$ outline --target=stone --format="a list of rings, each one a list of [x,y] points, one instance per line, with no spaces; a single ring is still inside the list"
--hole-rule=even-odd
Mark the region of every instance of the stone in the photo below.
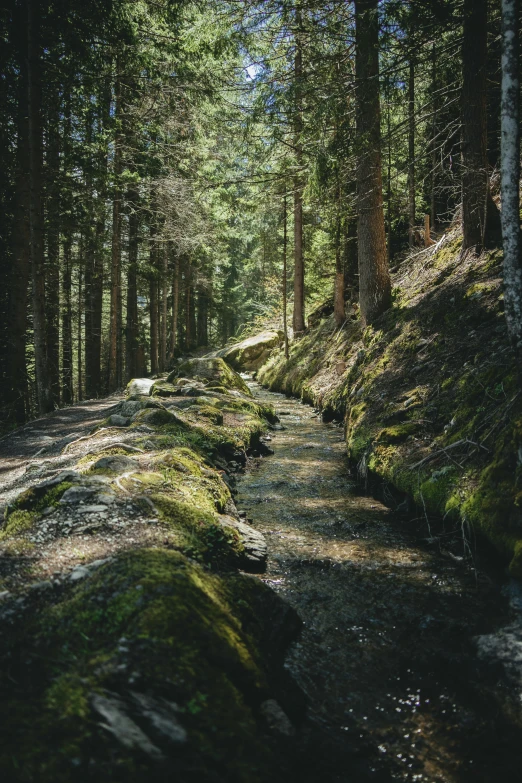
[[[262,572],[266,569],[267,551],[267,545],[263,534],[243,521],[228,515],[220,515],[219,520],[220,524],[227,527],[232,527],[239,533],[240,539],[245,551],[242,566],[245,570],[254,573],[258,573]]]
[[[107,418],[107,423],[112,426],[123,427],[128,426],[129,422],[129,418],[122,416],[118,414],[113,414]]]
[[[100,505],[80,505],[76,511],[82,514],[91,513],[102,513],[107,511],[106,505]]]
[[[283,333],[279,331],[266,331],[259,334],[255,335],[233,345],[208,355],[222,358],[236,370],[245,370],[250,371],[259,369],[260,366],[265,363],[273,350],[281,345],[283,338]]]
[[[147,721],[153,730],[161,735],[162,738],[173,744],[184,744],[187,740],[187,731],[181,726],[176,713],[180,711],[177,705],[164,699],[157,699],[143,693],[131,692],[131,695],[141,714]]]
[[[72,470],[65,470],[67,471],[62,471],[56,475],[41,482],[32,489],[40,495],[45,495],[48,490],[65,482],[74,482],[81,479],[81,475],[79,472]]]
[[[221,357],[208,357],[200,358],[193,358],[185,360],[179,367],[169,374],[166,382],[179,384],[177,380],[180,377],[192,378],[198,381],[211,381],[229,389],[236,389],[249,396],[252,396],[248,387],[240,375],[231,368]],[[196,385],[192,380],[192,385]]]
[[[267,724],[269,729],[273,732],[288,737],[295,736],[296,731],[290,720],[277,701],[273,699],[269,699],[261,703],[260,707],[260,711]]]
[[[119,455],[111,455],[100,458],[92,467],[95,469],[101,469],[108,470],[114,473],[122,473],[129,470],[136,470],[138,467],[138,463],[133,458],[117,454]]]
[[[73,570],[69,575],[69,580],[74,582],[82,580],[89,576],[89,569],[86,567],[81,565],[74,568]]]
[[[154,383],[153,379],[146,378],[132,379],[127,386],[126,392],[128,397],[135,395],[149,395],[152,387]]]
[[[148,409],[140,411],[133,417],[132,421],[141,424],[150,424],[155,426],[159,426],[167,424],[177,424],[183,428],[187,427],[186,423],[171,411],[164,408],[159,409]]]
[[[105,506],[111,505],[116,502],[116,495],[113,493],[104,492],[97,495],[94,499],[96,504],[102,504]]]
[[[80,486],[73,486],[66,490],[59,501],[62,504],[78,504],[93,497],[96,492],[96,489],[92,487]]]
[[[193,405],[193,400],[190,398],[184,398],[180,399],[170,400],[166,405],[167,409],[174,408],[181,409],[185,409]]]
[[[137,400],[125,400],[118,406],[117,411],[122,416],[130,418],[131,417],[145,406],[145,403]]]
[[[139,749],[155,761],[161,761],[164,757],[161,751],[126,713],[126,706],[123,701],[113,694],[106,696],[94,693],[91,697],[91,706],[106,722],[99,724],[108,731],[123,745],[129,749]]]

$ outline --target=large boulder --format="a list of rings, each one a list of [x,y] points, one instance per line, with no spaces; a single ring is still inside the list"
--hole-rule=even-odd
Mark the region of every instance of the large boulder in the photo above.
[[[126,392],[128,397],[136,395],[149,395],[151,388],[154,383],[154,379],[144,378],[138,378],[136,379],[132,379],[127,386]]]
[[[252,396],[248,387],[241,377],[220,357],[205,357],[203,358],[191,358],[184,361],[174,370],[169,375],[166,382],[170,384],[175,384],[176,380],[181,377],[199,380],[201,379],[226,388],[239,391],[247,395]]]
[[[283,333],[278,331],[266,331],[248,338],[229,347],[220,350],[209,356],[222,358],[235,369],[240,370],[255,370],[265,363],[274,348],[281,344],[283,337]]]

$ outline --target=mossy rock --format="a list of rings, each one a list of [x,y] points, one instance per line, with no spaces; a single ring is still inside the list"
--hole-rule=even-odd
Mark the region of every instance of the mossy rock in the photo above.
[[[154,379],[144,378],[139,378],[133,379],[127,384],[126,393],[127,397],[144,396],[149,395],[151,387],[154,383]]]
[[[256,783],[285,780],[274,746],[261,728],[258,716],[260,703],[273,696],[271,685],[281,667],[282,654],[300,627],[295,613],[261,582],[237,575],[217,577],[178,554],[164,550],[143,550],[130,553],[103,567],[82,584],[65,592],[51,605],[43,607],[35,600],[10,632],[0,653],[6,668],[8,660],[10,676],[3,685],[3,708],[0,719],[0,767],[8,781],[36,780],[40,783],[81,783],[95,779],[117,783],[143,783],[153,780],[181,780],[190,783]]]
[[[177,379],[181,377],[197,379],[199,377],[216,385],[229,389],[234,389],[240,391],[248,396],[252,396],[248,387],[241,377],[221,358],[193,358],[185,361],[181,364],[168,376],[167,381],[172,384]]]
[[[135,425],[146,424],[156,426],[173,425],[177,425],[182,428],[186,428],[187,424],[179,417],[177,416],[171,411],[164,408],[157,409],[143,409],[133,416],[132,420]]]
[[[197,413],[197,416],[209,420],[213,424],[218,426],[223,424],[223,413],[215,407],[211,405],[199,404],[192,409]]]
[[[180,395],[180,385],[175,385],[164,380],[160,380],[155,382],[151,388],[150,393],[152,397],[164,397],[166,398],[178,396]]]

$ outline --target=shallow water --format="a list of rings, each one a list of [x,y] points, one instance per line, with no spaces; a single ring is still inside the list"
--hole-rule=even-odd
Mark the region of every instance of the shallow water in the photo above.
[[[298,780],[465,782],[495,783],[520,779],[521,741],[518,694],[510,692],[509,681],[495,662],[480,660],[475,638],[505,626],[512,618],[497,581],[479,570],[473,562],[461,560],[453,535],[431,536],[425,521],[410,522],[398,517],[378,501],[359,493],[346,458],[341,427],[323,422],[311,408],[287,397],[269,392],[252,383],[255,396],[274,404],[284,429],[269,433],[275,455],[261,459],[239,480],[237,502],[267,538],[270,559],[263,579],[295,606],[305,624],[302,636],[290,651],[286,665],[309,700],[308,717],[303,728],[303,769]]]

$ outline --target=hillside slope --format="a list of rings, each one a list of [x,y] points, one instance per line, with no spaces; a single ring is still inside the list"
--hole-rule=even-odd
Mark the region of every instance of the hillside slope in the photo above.
[[[324,417],[344,419],[348,454],[356,462],[362,479],[374,474],[413,500],[423,513],[441,516],[485,536],[510,563],[510,574],[522,578],[521,452],[522,400],[518,384],[516,364],[509,346],[504,318],[501,273],[502,253],[497,248],[478,257],[461,254],[461,233],[454,228],[433,247],[410,256],[393,272],[394,299],[392,308],[372,327],[362,330],[356,306],[344,327],[336,331],[332,315],[315,314],[312,325],[301,339],[293,342],[288,363],[282,351],[275,352],[258,374],[258,380],[269,388],[295,395],[322,408]]]

